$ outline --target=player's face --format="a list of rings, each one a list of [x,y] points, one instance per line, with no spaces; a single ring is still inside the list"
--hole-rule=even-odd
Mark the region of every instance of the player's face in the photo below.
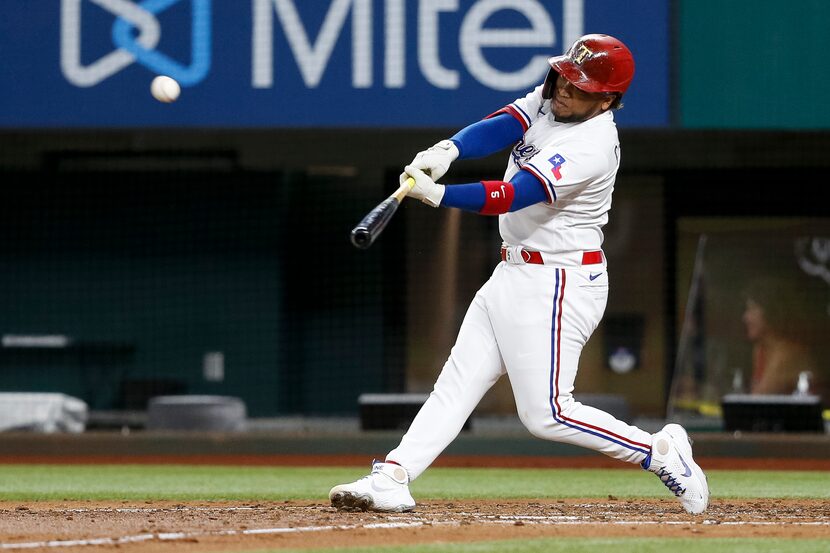
[[[747,299],[744,312],[742,318],[745,328],[747,339],[753,342],[759,339],[763,334],[766,328],[766,323],[762,306],[751,299]]]
[[[580,90],[560,75],[557,80],[554,89],[554,94],[550,101],[552,111],[556,120],[560,122],[580,122],[591,118],[608,109],[613,101],[614,97],[600,93],[590,93]]]

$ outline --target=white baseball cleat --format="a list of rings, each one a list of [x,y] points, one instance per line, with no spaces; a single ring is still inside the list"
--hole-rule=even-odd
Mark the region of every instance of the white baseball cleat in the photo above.
[[[397,464],[375,461],[370,474],[352,483],[335,486],[329,493],[331,504],[339,510],[350,511],[404,512],[414,510],[415,502],[408,489],[409,477],[405,469]]]
[[[709,493],[707,478],[701,469],[694,461],[692,455],[691,441],[683,427],[677,424],[668,424],[660,431],[654,434],[651,453],[642,464],[643,468],[656,474],[667,488],[678,498],[686,511],[691,514],[700,514],[708,507]]]

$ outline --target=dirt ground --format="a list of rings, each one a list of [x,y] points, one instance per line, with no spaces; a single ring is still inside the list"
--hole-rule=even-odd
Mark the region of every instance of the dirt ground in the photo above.
[[[609,496],[606,500],[586,499],[535,501],[420,501],[415,512],[400,514],[358,513],[339,512],[326,503],[303,501],[269,502],[202,502],[122,501],[0,502],[0,551],[39,551],[152,553],[221,551],[387,545],[549,537],[773,537],[799,539],[814,538],[830,540],[830,501],[782,499],[727,500],[713,499],[706,514],[698,516],[687,515],[673,498],[658,500],[624,500]],[[270,456],[152,457],[49,457],[0,455],[0,462],[63,463],[139,462],[192,463],[243,465],[361,465],[366,459],[296,455]],[[830,470],[829,459],[712,459],[705,459],[706,468]],[[573,467],[577,459],[502,457],[445,457],[435,466]],[[621,466],[598,456],[577,460],[581,467]]]
[[[415,512],[400,514],[356,513],[339,512],[326,504],[298,500],[274,503],[216,502],[175,503],[171,502],[0,502],[0,549],[13,551],[114,551],[134,553],[201,551],[239,551],[261,549],[340,547],[544,537],[725,537],[830,538],[830,502],[810,500],[714,500],[705,515],[689,516],[672,497],[661,500],[625,500],[609,497],[605,500],[579,499],[548,501],[422,501]]]

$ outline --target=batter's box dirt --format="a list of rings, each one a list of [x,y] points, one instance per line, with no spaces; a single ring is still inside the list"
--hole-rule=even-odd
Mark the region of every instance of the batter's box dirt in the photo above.
[[[686,515],[675,500],[619,500],[610,496],[607,500],[583,499],[540,501],[423,501],[413,513],[394,514],[338,512],[327,504],[294,501],[275,503],[206,502],[190,503],[158,502],[36,502],[28,503],[0,502],[0,549],[7,551],[103,551],[113,549],[130,552],[213,551],[276,548],[322,548],[335,546],[382,545],[562,536],[585,537],[677,537],[681,536],[819,538],[830,538],[830,503],[816,500],[713,500],[707,513],[699,516]]]

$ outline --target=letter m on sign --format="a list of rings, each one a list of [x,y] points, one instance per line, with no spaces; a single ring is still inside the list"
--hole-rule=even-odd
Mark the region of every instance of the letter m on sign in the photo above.
[[[316,38],[310,37],[297,9],[297,4],[304,6],[306,14],[318,9],[316,5],[311,9],[308,0],[253,0],[253,87],[258,88],[269,88],[273,86],[273,6],[304,82],[307,88],[316,88],[321,80],[350,12],[352,17],[352,85],[357,88],[367,88],[372,86],[372,0],[332,0]]]

